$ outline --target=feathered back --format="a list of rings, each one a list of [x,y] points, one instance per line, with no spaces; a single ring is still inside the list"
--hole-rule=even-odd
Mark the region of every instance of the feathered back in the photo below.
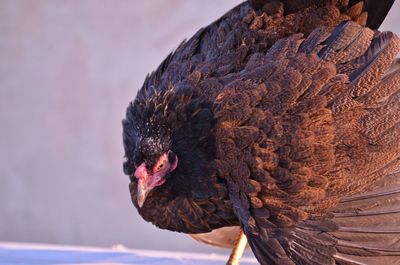
[[[222,165],[226,165],[224,174],[229,186],[234,208],[256,256],[262,264],[331,264],[343,262],[360,262],[390,260],[399,261],[400,250],[397,242],[400,216],[397,204],[400,194],[396,170],[400,170],[400,148],[398,136],[400,120],[400,89],[399,84],[400,74],[398,62],[393,60],[400,48],[400,40],[393,33],[376,33],[351,22],[340,24],[332,33],[325,28],[316,29],[305,41],[299,34],[278,41],[265,55],[259,53],[250,59],[248,65],[223,90],[217,97],[215,113],[221,123],[215,136],[218,140],[217,157]],[[389,177],[396,186],[378,191],[374,187],[383,182]],[[347,198],[363,192],[370,190],[368,194]],[[387,229],[393,232],[390,236]]]

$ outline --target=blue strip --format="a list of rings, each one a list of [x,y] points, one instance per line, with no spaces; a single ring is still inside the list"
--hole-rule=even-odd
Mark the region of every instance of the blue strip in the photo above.
[[[0,265],[47,265],[64,264],[87,263],[114,263],[138,265],[199,265],[220,265],[224,263],[220,261],[210,261],[190,259],[181,259],[165,258],[142,256],[138,254],[130,252],[93,252],[61,250],[43,250],[21,249],[12,249],[0,248]],[[245,265],[247,263],[243,262],[241,264]]]

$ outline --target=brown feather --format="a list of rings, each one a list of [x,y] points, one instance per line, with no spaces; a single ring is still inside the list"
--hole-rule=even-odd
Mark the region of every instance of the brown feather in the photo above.
[[[375,32],[362,26],[381,24],[393,1],[385,1],[374,16],[371,1],[252,1],[241,4],[182,44],[149,77],[128,110],[124,126],[124,142],[127,160],[124,171],[132,177],[130,186],[132,201],[144,219],[164,229],[194,234],[203,234],[222,227],[241,226],[260,264],[358,264],[400,260],[400,253],[398,240],[400,211],[396,205],[399,199],[400,142],[398,136],[400,125],[400,74],[398,61],[393,61],[400,48],[400,41],[394,34]],[[136,200],[136,181],[132,174],[133,162],[137,159],[157,156],[161,151],[171,149],[180,158],[177,170],[170,175],[164,184],[151,191],[142,208],[138,207]],[[155,151],[141,139],[155,138],[161,147]],[[209,243],[220,244],[227,240],[223,238]],[[206,242],[202,235],[195,237]]]

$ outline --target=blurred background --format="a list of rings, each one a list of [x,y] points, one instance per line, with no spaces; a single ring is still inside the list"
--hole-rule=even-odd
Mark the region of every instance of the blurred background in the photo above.
[[[185,235],[161,230],[142,220],[131,204],[128,188],[128,177],[122,174],[123,151],[121,135],[121,121],[124,116],[126,107],[143,83],[145,75],[155,69],[161,61],[183,40],[222,15],[242,0],[151,0],[145,1],[115,0],[91,0],[79,1],[57,0],[0,0],[0,241],[30,242],[101,246],[120,244],[133,248],[209,252],[210,248],[193,241]],[[381,29],[393,31],[400,35],[400,1],[397,1]]]

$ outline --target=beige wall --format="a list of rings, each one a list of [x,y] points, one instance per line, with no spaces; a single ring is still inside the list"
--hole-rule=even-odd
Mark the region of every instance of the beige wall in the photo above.
[[[154,69],[159,63],[182,39],[191,35],[201,26],[207,25],[241,0],[153,0],[149,1],[107,0],[68,1],[64,0],[0,0],[0,241],[19,241],[108,246],[119,242],[130,247],[178,250],[206,250],[190,240],[186,236],[159,230],[140,219],[130,202],[127,177],[122,174],[121,122],[127,105],[143,82],[145,74]],[[398,1],[384,27],[399,32],[400,20],[395,14],[399,14],[400,6]]]

